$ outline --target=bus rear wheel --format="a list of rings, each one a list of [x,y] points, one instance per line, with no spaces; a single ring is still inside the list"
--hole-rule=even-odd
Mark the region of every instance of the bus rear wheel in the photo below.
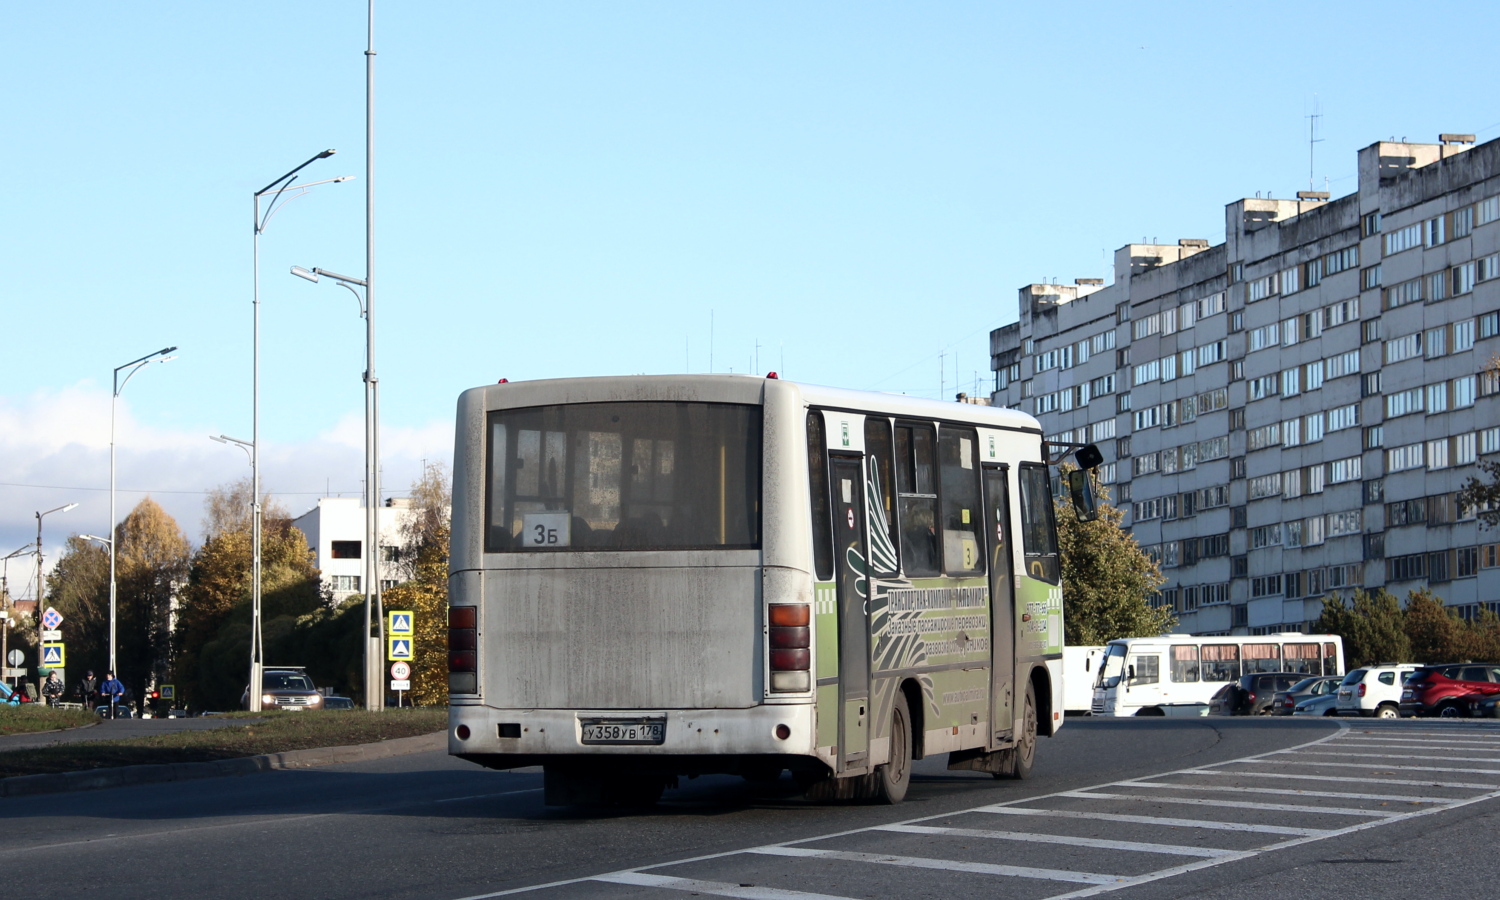
[[[1011,759],[1009,771],[993,773],[996,779],[1006,778],[1023,779],[1030,777],[1033,768],[1038,730],[1037,721],[1035,688],[1034,683],[1028,682],[1024,702],[1022,731],[1014,748],[1009,752]]]
[[[907,701],[903,693],[898,691],[893,705],[890,736],[891,748],[889,762],[877,768],[874,774],[875,783],[874,800],[879,803],[890,804],[900,803],[904,799],[910,782],[912,758],[912,739],[911,718]]]

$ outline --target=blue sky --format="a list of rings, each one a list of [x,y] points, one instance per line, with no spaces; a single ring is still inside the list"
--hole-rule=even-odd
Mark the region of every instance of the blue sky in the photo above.
[[[1223,204],[1262,191],[1285,197],[1308,186],[1308,113],[1322,111],[1313,181],[1339,195],[1353,191],[1356,149],[1385,137],[1430,141],[1445,130],[1500,136],[1493,63],[1467,35],[1496,33],[1500,12],[1490,5],[1318,4],[1129,4],[865,3],[380,3],[377,9],[377,335],[389,487],[404,488],[426,460],[451,455],[452,407],[460,390],[499,379],[709,370],[751,371],[777,369],[798,380],[932,396],[988,382],[987,331],[1015,319],[1015,289],[1034,281],[1103,275],[1112,250],[1132,240],[1223,237]],[[203,490],[246,472],[243,457],[205,436],[250,433],[251,192],[325,147],[340,153],[306,169],[307,181],[352,174],[357,181],[319,187],[278,214],[262,240],[262,431],[267,482],[298,512],[325,490],[358,491],[363,329],[348,293],[290,277],[291,264],[363,275],[364,3],[328,2],[7,4],[0,16],[0,74],[6,132],[0,143],[0,295],[7,335],[0,373],[0,555],[34,535],[33,511],[77,500],[85,506],[47,523],[49,547],[69,532],[107,529],[108,388],[113,367],[168,344],[181,358],[137,376],[121,398],[121,510],[149,491],[196,534]]]

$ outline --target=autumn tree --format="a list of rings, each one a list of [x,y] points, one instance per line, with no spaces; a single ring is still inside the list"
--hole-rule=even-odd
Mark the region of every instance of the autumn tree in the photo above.
[[[1118,638],[1159,635],[1167,632],[1177,623],[1170,609],[1150,605],[1148,598],[1164,582],[1158,566],[1121,526],[1124,514],[1110,503],[1107,487],[1095,483],[1099,517],[1093,521],[1080,521],[1070,503],[1058,502],[1056,515],[1063,590],[1065,643],[1069,645],[1099,645]]]
[[[411,609],[414,613],[415,640],[411,700],[416,705],[442,705],[447,703],[447,648],[448,566],[451,507],[451,485],[446,467],[431,463],[411,488],[411,507],[402,525],[401,567],[406,580],[382,593],[386,609]]]
[[[69,680],[74,683],[89,669],[102,676],[108,657],[108,636],[109,554],[104,546],[74,534],[68,540],[52,571],[47,577],[47,602],[64,616],[69,662]],[[69,683],[67,687],[70,692],[75,685]]]
[[[1425,588],[1409,592],[1403,616],[1403,629],[1408,639],[1411,659],[1427,663],[1455,662],[1468,658],[1469,635],[1465,623],[1444,606],[1443,599]]]
[[[171,648],[170,639],[171,612],[174,597],[185,583],[191,552],[191,546],[174,519],[148,496],[140,502],[115,529],[117,596],[117,677],[134,690],[136,698],[144,698],[147,685],[165,677],[170,671]]]
[[[1411,644],[1404,627],[1404,617],[1397,598],[1380,587],[1371,591],[1356,589],[1348,602],[1340,594],[1324,598],[1322,612],[1313,629],[1317,633],[1338,634],[1343,640],[1346,661],[1349,669],[1387,662],[1405,662],[1411,659]]]

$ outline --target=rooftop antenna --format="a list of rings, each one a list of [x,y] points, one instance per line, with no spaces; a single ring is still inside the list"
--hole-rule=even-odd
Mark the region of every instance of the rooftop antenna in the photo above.
[[[1322,115],[1319,111],[1317,95],[1314,94],[1313,112],[1306,117],[1309,121],[1309,191],[1315,190],[1314,161],[1315,145],[1324,139],[1316,137],[1317,121]]]

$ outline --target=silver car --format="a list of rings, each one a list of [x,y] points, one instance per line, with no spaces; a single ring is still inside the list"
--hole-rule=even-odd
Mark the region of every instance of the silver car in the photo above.
[[[1293,716],[1336,716],[1340,714],[1337,705],[1337,696],[1334,692],[1310,698],[1302,701],[1297,704],[1293,712]]]

